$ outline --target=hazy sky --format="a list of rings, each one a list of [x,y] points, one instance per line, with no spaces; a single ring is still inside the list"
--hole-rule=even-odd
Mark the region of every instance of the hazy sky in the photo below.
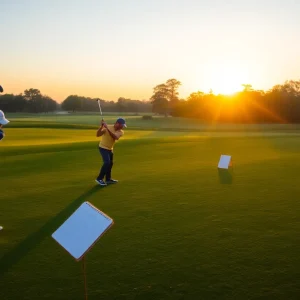
[[[300,79],[300,1],[294,0],[147,0],[0,0],[0,83],[7,93],[21,93],[27,88],[37,88],[57,101],[61,101],[71,94],[102,98],[108,100],[116,100],[121,96],[133,99],[149,99],[155,85],[165,82],[168,78],[175,78],[181,81],[180,96],[185,98],[191,93],[200,90],[207,93],[211,87],[214,92],[232,92],[239,88],[242,83],[251,83],[255,89],[268,89],[277,84],[289,79]]]

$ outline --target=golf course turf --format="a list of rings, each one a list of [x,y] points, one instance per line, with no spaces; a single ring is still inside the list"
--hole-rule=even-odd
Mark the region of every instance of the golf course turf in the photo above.
[[[82,263],[76,261],[51,238],[51,234],[71,215],[82,202],[88,201],[112,218],[115,224],[94,246],[86,257],[86,270],[89,299],[206,299],[300,299],[299,271],[300,233],[299,171],[300,167],[300,128],[290,125],[230,125],[205,126],[193,121],[155,119],[142,122],[138,116],[128,118],[128,129],[115,147],[115,163],[113,169],[113,177],[119,180],[118,184],[105,187],[96,186],[95,180],[102,163],[98,148],[96,130],[99,116],[27,117],[8,115],[12,122],[4,128],[6,136],[0,144],[1,170],[0,224],[4,227],[0,234],[0,300],[21,299],[84,299]],[[217,168],[221,153],[232,155],[233,166],[226,181]],[[115,115],[107,119],[113,123]]]

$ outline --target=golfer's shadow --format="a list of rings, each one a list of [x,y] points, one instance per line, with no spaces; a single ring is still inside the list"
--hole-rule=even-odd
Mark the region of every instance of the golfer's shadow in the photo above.
[[[97,185],[87,191],[72,202],[65,208],[55,216],[46,223],[37,231],[33,233],[28,236],[11,250],[2,257],[0,259],[0,276],[7,271],[23,257],[37,245],[45,239],[45,238],[50,236],[79,206],[97,191],[98,191],[102,188]]]
[[[222,169],[218,168],[219,183],[220,182],[222,184],[232,184],[233,180],[233,169],[234,168],[230,167],[227,169]]]

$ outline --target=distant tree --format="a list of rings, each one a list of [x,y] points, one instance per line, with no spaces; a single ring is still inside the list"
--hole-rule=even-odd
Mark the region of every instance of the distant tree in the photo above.
[[[40,90],[31,88],[30,89],[26,89],[24,92],[24,98],[28,101],[33,101],[37,99],[40,99],[42,96]]]
[[[168,114],[168,100],[163,97],[159,97],[157,94],[155,97],[155,100],[153,97],[152,106],[153,104],[152,111],[155,113],[167,116]]]
[[[24,98],[22,94],[19,94],[14,96],[14,111],[17,112],[24,112],[26,110],[27,102],[25,98]]]
[[[7,112],[20,112],[24,111],[27,103],[23,96],[22,95],[4,94],[4,95],[0,97],[0,109]]]
[[[151,102],[153,106],[152,109],[153,112],[158,114],[162,114],[166,116],[167,116],[168,112],[168,99],[169,91],[167,86],[165,85],[167,84],[161,84],[154,87],[154,93],[151,98]]]
[[[26,101],[28,102],[27,109],[29,112],[37,113],[41,111],[42,101],[42,95],[40,91],[40,90],[32,88],[31,88],[24,91],[24,95],[23,96]]]
[[[45,96],[42,97],[42,103],[43,103],[42,108],[43,110],[41,111],[46,113],[56,111],[58,106],[57,107],[57,102],[55,101],[50,97],[45,95]]]
[[[165,83],[168,93],[168,99],[171,103],[174,102],[178,102],[179,98],[178,99],[179,92],[178,94],[178,89],[181,84],[181,82],[176,79],[169,79],[168,81],[167,79],[166,85]]]
[[[73,112],[77,111],[81,111],[82,109],[82,102],[80,97],[76,95],[70,95],[62,102],[61,106],[63,110],[68,111],[73,111]]]
[[[117,111],[121,112],[125,112],[127,109],[127,102],[126,104],[127,100],[126,102],[127,99],[123,97],[119,97],[117,103]]]
[[[300,81],[290,80],[289,81],[285,81],[285,83],[281,85],[279,84],[275,85],[271,90],[271,92],[276,92],[288,94],[290,96],[300,96]]]
[[[178,94],[178,88],[181,84],[181,82],[175,79],[169,79],[166,83],[155,86],[153,90],[153,94],[151,98],[151,99],[153,106],[153,112],[166,115],[169,113],[172,113],[172,111],[175,107],[179,100]]]
[[[246,92],[254,91],[253,90],[252,85],[250,84],[242,84],[243,88],[244,87],[243,91]]]
[[[203,91],[198,91],[190,94],[187,99],[187,104],[189,107],[189,112],[188,114],[192,117],[204,119],[207,119],[210,114],[210,107],[208,106],[212,105],[211,98],[211,94],[206,95]]]
[[[49,112],[54,111],[57,109],[57,102],[48,96],[46,95],[42,95],[40,91],[40,90],[32,88],[25,90],[23,96],[22,94],[23,99],[27,102],[26,106],[26,110],[29,112],[38,113],[45,112],[45,113]],[[19,95],[19,101],[23,101],[21,99],[21,95]]]

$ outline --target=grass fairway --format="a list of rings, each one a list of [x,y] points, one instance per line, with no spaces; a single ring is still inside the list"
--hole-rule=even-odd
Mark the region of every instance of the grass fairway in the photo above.
[[[86,258],[89,299],[138,299],[142,300],[179,299],[300,299],[299,273],[300,265],[300,211],[299,194],[300,146],[299,131],[294,130],[293,135],[275,132],[254,136],[247,134],[209,134],[198,132],[181,133],[176,131],[127,130],[125,137],[115,146],[115,164],[112,175],[121,181],[116,185],[102,188],[95,185],[94,180],[101,165],[94,129],[69,129],[64,128],[6,128],[7,137],[1,143],[1,183],[0,224],[5,228],[0,233],[0,300],[25,299],[35,300],[48,299],[84,299],[82,264],[74,261],[50,236],[56,229],[83,201],[89,201],[114,219],[115,224],[92,249]],[[232,182],[223,182],[218,175],[217,165],[220,154],[231,154],[233,158]]]

